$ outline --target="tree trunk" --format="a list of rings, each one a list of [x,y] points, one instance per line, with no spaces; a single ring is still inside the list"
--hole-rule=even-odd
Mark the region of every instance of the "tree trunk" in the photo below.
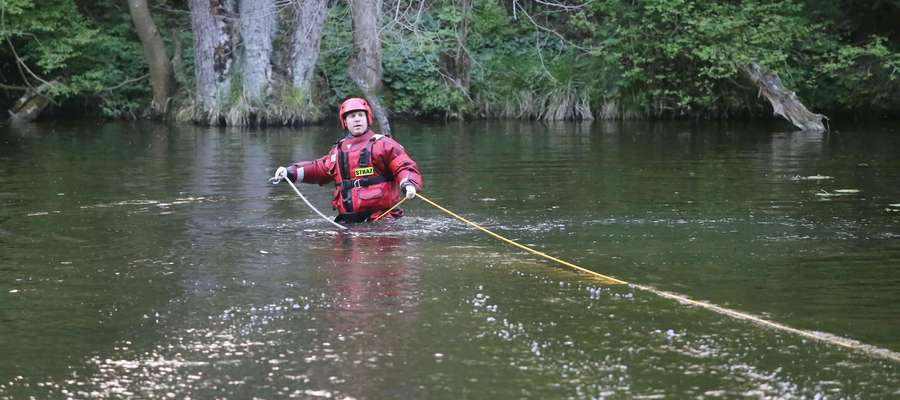
[[[228,100],[231,83],[230,77],[233,60],[234,22],[232,17],[233,5],[230,0],[190,0],[191,18],[191,23],[194,36],[195,58],[195,72],[197,84],[197,102],[200,107],[200,115],[195,115],[195,119],[201,117],[211,124],[218,124]]]
[[[381,106],[380,98],[383,90],[381,56],[381,44],[378,30],[382,4],[382,0],[353,0],[351,6],[354,53],[349,68],[349,75],[361,90],[371,106],[383,134],[390,135],[391,131],[385,108]]]
[[[255,111],[265,103],[272,80],[271,56],[273,47],[273,40],[277,25],[277,18],[274,0],[240,0],[240,17],[241,35],[244,46],[244,54],[242,72],[243,95]]]
[[[469,29],[469,24],[471,19],[472,9],[472,0],[461,0],[460,4],[462,11],[462,17],[457,37],[457,45],[454,63],[454,69],[455,75],[459,82],[459,86],[468,96],[468,91],[471,79],[471,63],[466,45]]]
[[[312,97],[311,93],[314,71],[319,57],[321,34],[328,11],[327,0],[308,0],[301,3],[296,13],[291,52],[290,65],[290,78],[292,86],[301,97],[301,106],[310,102]]]
[[[152,116],[164,115],[168,107],[168,102],[175,90],[174,70],[172,64],[168,58],[164,44],[149,11],[146,0],[128,0],[129,10],[135,27],[144,49],[150,72],[150,79],[153,96],[150,112]]]
[[[824,115],[810,112],[800,101],[795,93],[786,89],[777,74],[755,63],[751,63],[743,68],[750,78],[759,87],[759,94],[767,98],[773,106],[774,114],[787,119],[798,128],[805,131],[816,131],[820,132],[826,130],[823,119],[828,120]]]

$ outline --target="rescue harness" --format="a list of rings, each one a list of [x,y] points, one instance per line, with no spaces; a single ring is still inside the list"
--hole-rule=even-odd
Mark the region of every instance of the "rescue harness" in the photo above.
[[[338,166],[340,179],[335,179],[335,186],[339,188],[340,192],[340,200],[343,210],[340,214],[354,214],[353,198],[351,192],[352,188],[363,188],[382,183],[391,181],[395,178],[389,171],[385,174],[382,174],[371,165],[371,150],[374,143],[378,140],[384,137],[384,135],[374,134],[367,142],[365,148],[361,151],[355,168],[351,170],[350,163],[350,153],[343,150],[343,139],[336,143],[336,147],[338,151]],[[360,213],[367,218],[370,213]],[[359,178],[359,176],[369,176],[364,178]],[[348,216],[344,218],[356,219]]]

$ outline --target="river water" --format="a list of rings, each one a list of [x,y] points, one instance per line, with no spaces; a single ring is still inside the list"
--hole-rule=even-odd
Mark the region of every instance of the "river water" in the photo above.
[[[151,123],[62,123],[0,128],[0,399],[48,398],[335,399],[430,398],[883,398],[900,396],[900,362],[806,338],[673,301],[628,285],[607,285],[489,237],[418,199],[403,204],[408,217],[340,232],[311,212],[288,186],[265,183],[277,165],[321,156],[338,136],[330,127],[255,130],[215,129]],[[896,125],[869,125],[823,134],[788,132],[784,124],[648,123],[543,124],[512,122],[396,124],[396,136],[422,168],[426,197],[500,234],[548,254],[607,275],[750,313],[799,329],[826,332],[897,353],[900,347],[900,130]],[[330,211],[329,187],[299,187],[319,210]]]

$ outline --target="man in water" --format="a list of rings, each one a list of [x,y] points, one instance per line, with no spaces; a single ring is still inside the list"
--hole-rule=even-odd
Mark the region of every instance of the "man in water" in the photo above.
[[[342,103],[339,110],[341,125],[349,133],[337,142],[325,156],[313,161],[301,161],[286,167],[279,167],[269,182],[278,183],[284,178],[294,182],[314,183],[320,185],[335,182],[332,205],[339,213],[334,222],[354,223],[373,220],[400,201],[401,192],[407,199],[413,198],[422,187],[422,180],[417,164],[406,153],[404,147],[390,137],[374,133],[370,128],[373,120],[373,113],[367,102],[360,98],[350,98]],[[388,216],[399,219],[403,214],[402,209],[394,209]]]

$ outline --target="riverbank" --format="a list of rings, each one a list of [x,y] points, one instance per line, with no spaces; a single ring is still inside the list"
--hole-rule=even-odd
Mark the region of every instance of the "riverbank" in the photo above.
[[[229,3],[193,3],[151,8],[139,0],[127,12],[116,4],[102,2],[87,9],[69,0],[39,7],[31,0],[21,0],[3,11],[17,26],[0,32],[7,45],[0,49],[3,81],[1,107],[8,110],[24,93],[39,92],[38,99],[56,109],[134,120],[161,114],[209,125],[298,125],[326,119],[344,98],[362,95],[382,103],[389,116],[446,120],[467,120],[498,117],[531,120],[638,120],[768,118],[774,109],[760,95],[753,71],[757,66],[776,75],[781,98],[798,98],[810,111],[831,117],[846,113],[863,117],[900,117],[900,32],[896,23],[900,8],[891,1],[868,7],[847,0],[827,4],[798,0],[773,3],[762,1],[696,3],[613,1],[580,4],[471,2],[423,2],[417,7],[354,12],[349,5],[312,1],[285,8],[270,0],[258,2],[256,8]],[[261,9],[280,18],[257,18]]]

